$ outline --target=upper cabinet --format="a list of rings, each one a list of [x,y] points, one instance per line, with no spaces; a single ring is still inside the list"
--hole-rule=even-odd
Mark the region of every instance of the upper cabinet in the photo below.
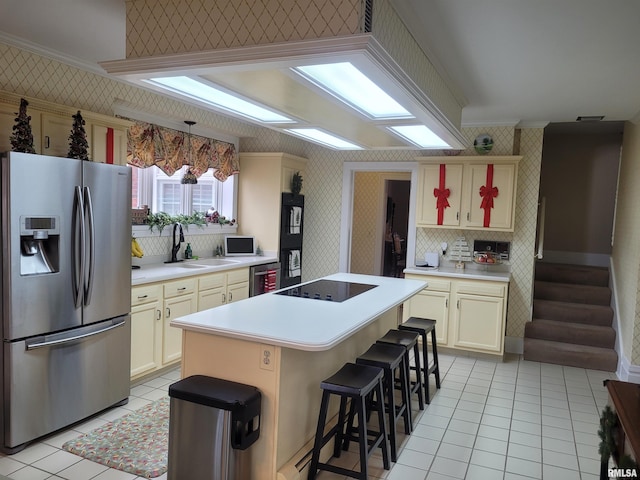
[[[28,102],[27,113],[31,118],[30,123],[34,140],[34,148],[37,154],[66,157],[69,150],[69,138],[73,124],[73,117],[79,110],[85,122],[85,129],[88,146],[88,154],[90,161],[126,165],[126,153],[127,131],[132,122],[122,119],[40,100],[27,98]],[[20,104],[21,96],[5,92],[0,92],[0,152],[12,150],[10,140]]]
[[[238,177],[238,209],[239,229],[242,234],[255,236],[264,251],[278,251],[280,245],[282,197],[282,192],[290,192],[291,180],[294,173],[299,172],[303,178],[302,193],[304,195],[304,180],[306,176],[307,159],[280,152],[241,152],[239,156],[240,164],[240,173]]]
[[[473,156],[471,157],[418,157],[419,164],[416,215],[416,223],[417,227],[510,231],[514,231],[514,225],[518,164],[522,156],[504,156],[486,157]]]

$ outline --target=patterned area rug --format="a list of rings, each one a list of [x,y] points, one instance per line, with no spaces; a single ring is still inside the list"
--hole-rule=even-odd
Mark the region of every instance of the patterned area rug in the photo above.
[[[67,451],[87,459],[121,471],[148,478],[158,477],[167,471],[169,416],[169,397],[165,397],[81,436],[65,443],[62,448]]]

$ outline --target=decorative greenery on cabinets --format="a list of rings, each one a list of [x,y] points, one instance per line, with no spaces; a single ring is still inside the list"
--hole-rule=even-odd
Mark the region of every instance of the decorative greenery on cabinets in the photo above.
[[[84,160],[89,160],[88,153],[88,148],[89,146],[84,125],[86,123],[79,110],[73,117],[74,121],[69,139],[69,150],[67,156],[69,158]]]
[[[15,123],[13,127],[13,133],[11,136],[10,141],[14,152],[30,153],[32,154],[36,153],[33,144],[34,141],[30,123],[31,117],[27,115],[27,110],[28,102],[23,97],[20,102],[19,112],[16,114]]]
[[[297,195],[301,192],[302,188],[303,178],[299,171],[297,171],[292,175],[291,184],[290,188],[293,195]]]

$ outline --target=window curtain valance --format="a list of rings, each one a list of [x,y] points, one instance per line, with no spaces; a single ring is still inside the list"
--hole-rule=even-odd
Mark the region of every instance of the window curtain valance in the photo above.
[[[135,167],[146,168],[155,165],[168,175],[172,175],[184,165],[190,165],[192,173],[199,177],[210,168],[214,169],[213,175],[217,180],[224,181],[230,176],[239,173],[239,163],[234,144],[191,134],[190,143],[189,135],[184,132],[148,123],[137,122],[128,129],[127,148],[127,162]],[[189,153],[189,143],[191,150]]]

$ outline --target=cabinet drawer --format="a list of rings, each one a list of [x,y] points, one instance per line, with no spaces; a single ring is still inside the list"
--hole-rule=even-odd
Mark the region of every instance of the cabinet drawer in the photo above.
[[[244,269],[232,270],[227,272],[227,283],[228,285],[240,283],[249,281],[249,269],[245,268]]]
[[[131,295],[131,304],[132,306],[144,304],[160,300],[162,296],[162,292],[161,285],[150,285],[148,286],[143,286],[132,288]]]
[[[477,283],[465,282],[459,282],[457,288],[457,292],[474,295],[479,295],[497,297],[505,297],[506,287],[505,285],[489,282],[481,282]]]
[[[220,273],[218,274],[212,274],[201,277],[198,279],[199,285],[199,291],[201,291],[224,287],[225,281],[225,273]]]
[[[451,281],[446,280],[436,279],[432,277],[424,279],[428,285],[424,290],[431,291],[436,291],[449,292],[451,288]]]
[[[405,278],[409,279],[413,279],[427,282],[427,287],[422,291],[435,291],[450,292],[451,288],[451,280],[446,280],[440,277],[436,277],[416,274],[406,274]]]
[[[168,298],[187,294],[194,293],[196,289],[196,279],[184,279],[170,282],[164,284],[164,294],[165,298]]]

